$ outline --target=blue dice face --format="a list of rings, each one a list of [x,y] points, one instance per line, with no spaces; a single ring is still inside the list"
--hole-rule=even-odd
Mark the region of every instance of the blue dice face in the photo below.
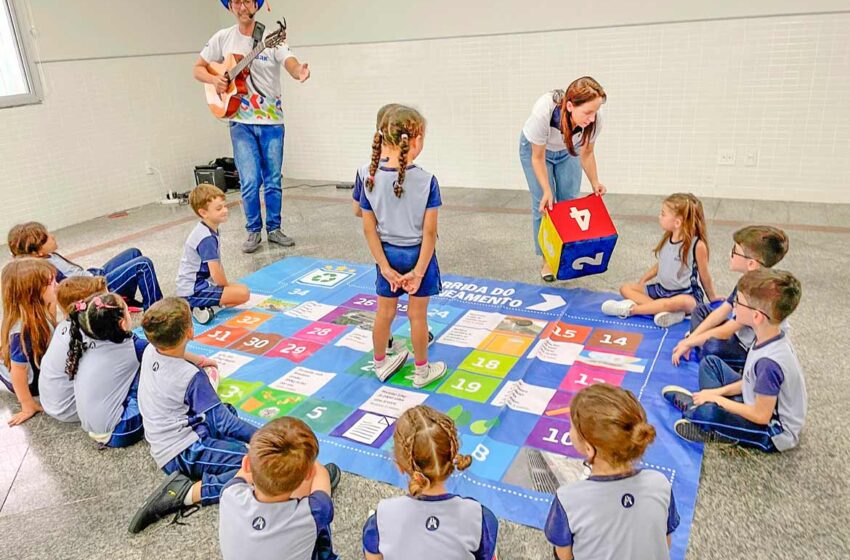
[[[607,237],[569,243],[563,245],[557,279],[564,280],[601,273],[607,270],[609,261],[617,241],[617,234]]]

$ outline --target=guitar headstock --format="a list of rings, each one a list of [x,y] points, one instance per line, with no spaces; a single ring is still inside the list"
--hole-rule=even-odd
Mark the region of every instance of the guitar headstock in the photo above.
[[[285,42],[286,38],[286,21],[284,17],[282,21],[278,20],[279,28],[265,38],[264,43],[266,48],[274,48]]]

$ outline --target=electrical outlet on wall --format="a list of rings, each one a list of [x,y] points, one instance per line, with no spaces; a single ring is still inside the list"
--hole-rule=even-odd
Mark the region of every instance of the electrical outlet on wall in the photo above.
[[[735,150],[730,148],[725,148],[723,149],[718,149],[717,156],[717,165],[728,166],[735,166],[736,157]]]
[[[758,165],[759,152],[755,149],[751,149],[746,152],[745,157],[745,165],[748,167],[754,167]]]

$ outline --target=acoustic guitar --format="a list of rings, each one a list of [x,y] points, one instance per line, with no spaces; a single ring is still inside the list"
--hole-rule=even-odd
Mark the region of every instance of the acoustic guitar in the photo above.
[[[273,48],[283,43],[286,38],[286,26],[285,22],[278,21],[279,28],[257,44],[253,50],[246,55],[231,53],[226,56],[223,62],[219,63],[212,62],[208,64],[208,71],[213,75],[225,77],[229,83],[228,90],[221,94],[217,92],[215,86],[211,84],[204,84],[207,103],[212,114],[218,118],[228,118],[236,114],[241,103],[243,95],[248,94],[247,80],[250,73],[250,63],[267,48]]]

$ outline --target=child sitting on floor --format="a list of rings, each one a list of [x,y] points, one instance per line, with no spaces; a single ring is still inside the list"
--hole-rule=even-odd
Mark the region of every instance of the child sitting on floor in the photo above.
[[[178,270],[176,294],[188,301],[195,319],[202,324],[208,324],[220,308],[241,305],[249,300],[250,292],[247,286],[240,284],[232,284],[228,280],[221,262],[219,226],[227,220],[228,212],[224,194],[219,188],[209,184],[201,184],[191,191],[189,198],[190,205],[201,220],[191,232],[184,245],[184,249]]]

